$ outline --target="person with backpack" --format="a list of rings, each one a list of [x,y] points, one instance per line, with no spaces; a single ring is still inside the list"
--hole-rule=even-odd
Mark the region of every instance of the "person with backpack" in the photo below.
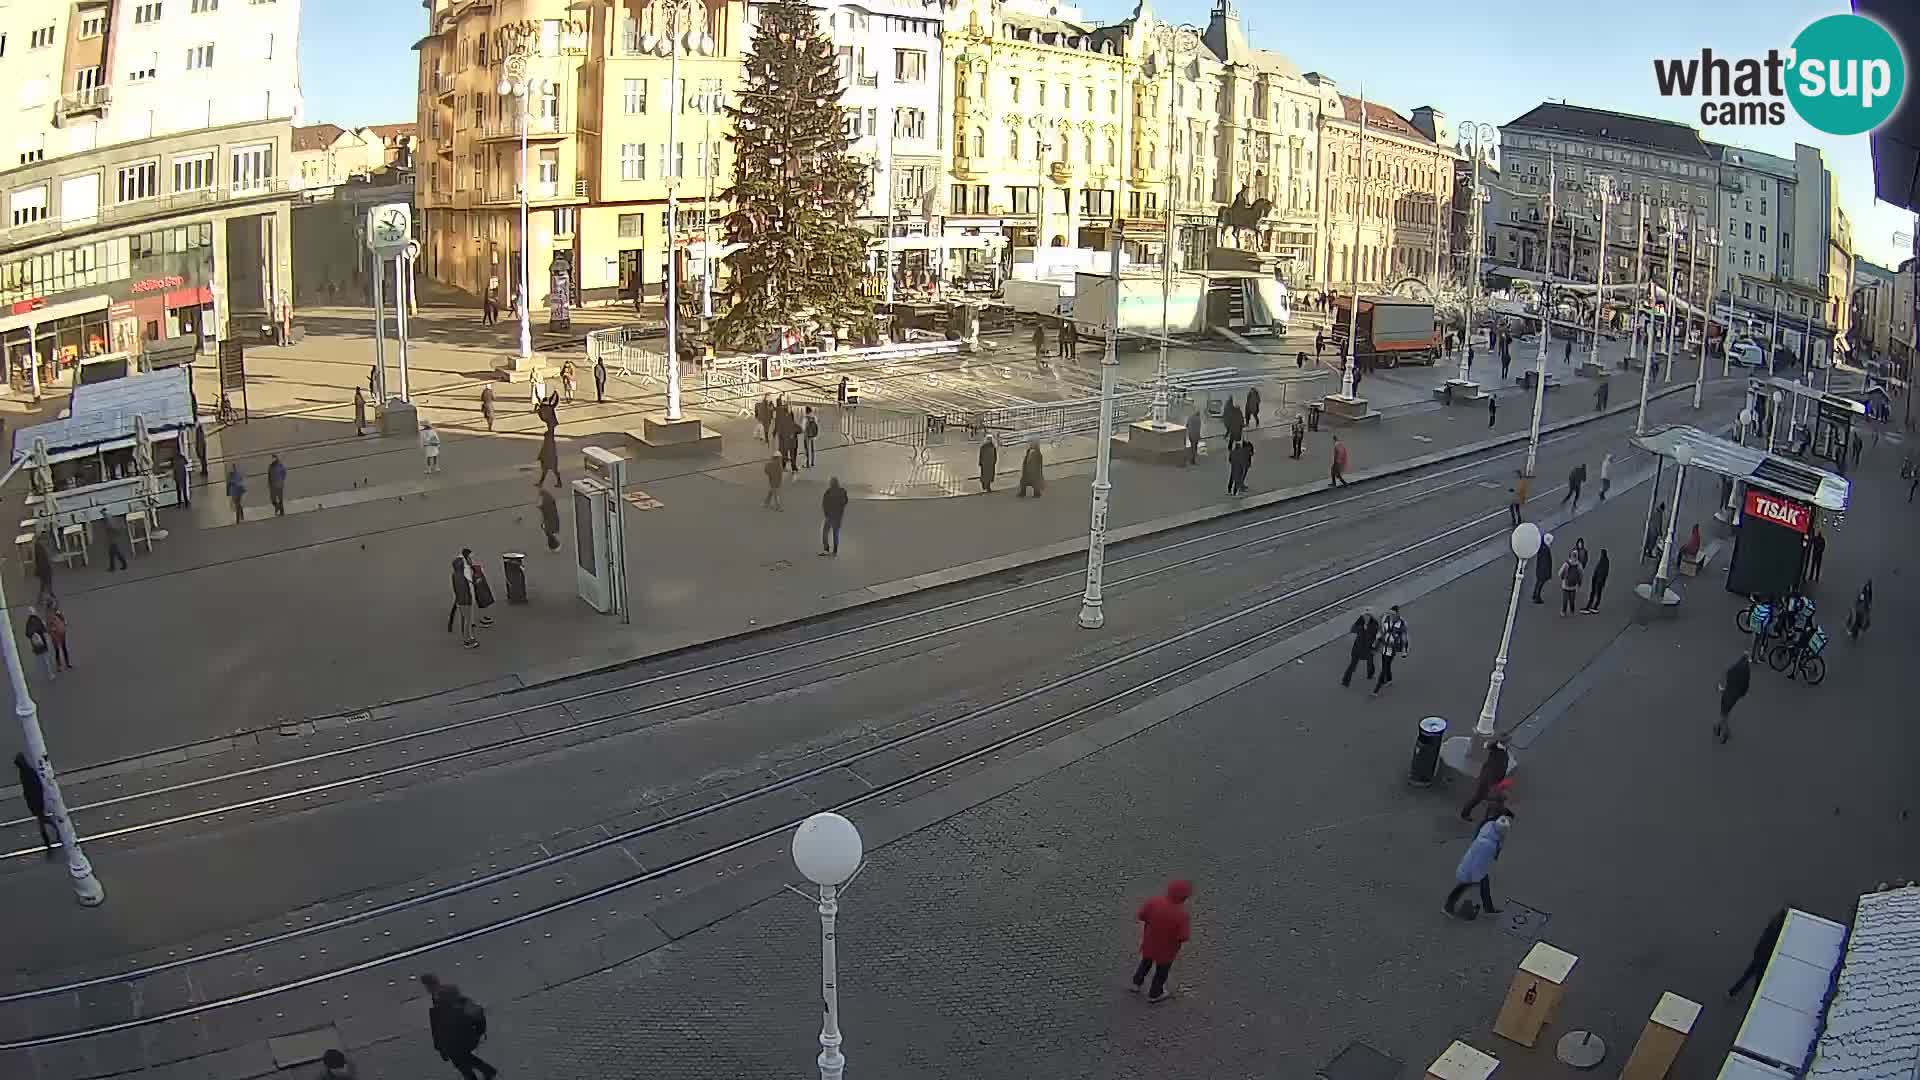
[[[460,992],[454,985],[442,983],[434,974],[419,975],[418,980],[429,996],[429,1027],[434,1048],[441,1058],[454,1066],[465,1080],[492,1079],[500,1071],[474,1053],[488,1033],[485,1009]]]
[[[29,607],[24,626],[24,633],[29,643],[30,647],[46,678],[51,681],[56,678],[50,655],[50,640],[46,624],[41,617],[37,607]]]
[[[1396,657],[1404,655],[1410,651],[1410,644],[1407,624],[1402,616],[1398,605],[1392,605],[1387,616],[1380,624],[1379,637],[1381,660],[1379,675],[1371,695],[1377,697],[1383,688],[1393,681],[1393,662]]]
[[[1561,616],[1575,614],[1577,593],[1583,581],[1584,572],[1578,554],[1570,554],[1559,572],[1559,576],[1562,595]]]
[[[450,625],[457,619],[463,647],[470,649],[479,647],[479,642],[473,631],[473,611],[475,596],[472,582],[465,559],[457,557],[453,561],[450,580],[453,597],[453,610],[450,616]]]
[[[474,557],[471,548],[463,548],[460,554],[466,565],[473,590],[476,610],[475,625],[481,628],[491,628],[494,624],[493,618],[485,613],[495,602],[494,595],[486,578],[483,567]]]
[[[1513,817],[1512,811],[1503,808],[1477,830],[1474,838],[1456,867],[1456,882],[1443,903],[1443,911],[1450,916],[1467,919],[1477,918],[1480,913],[1498,914],[1502,909],[1494,905],[1490,883],[1490,869],[1502,851]],[[1465,909],[1455,907],[1464,893],[1477,886],[1482,904],[1476,909],[1470,901]]]
[[[819,435],[819,427],[817,419],[811,405],[805,407],[803,427],[805,462],[807,468],[815,468],[816,460],[816,441]]]

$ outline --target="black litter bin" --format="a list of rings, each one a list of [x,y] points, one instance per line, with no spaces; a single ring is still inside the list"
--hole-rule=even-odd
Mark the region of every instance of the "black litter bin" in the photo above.
[[[504,578],[508,603],[525,605],[528,601],[527,585],[524,567],[525,553],[503,553]]]
[[[1410,765],[1408,780],[1411,785],[1421,787],[1430,786],[1437,776],[1441,749],[1448,726],[1444,719],[1437,717],[1427,717],[1420,722]]]
[[[1308,406],[1308,427],[1310,431],[1318,432],[1321,427],[1321,419],[1325,404],[1318,402],[1311,402]]]

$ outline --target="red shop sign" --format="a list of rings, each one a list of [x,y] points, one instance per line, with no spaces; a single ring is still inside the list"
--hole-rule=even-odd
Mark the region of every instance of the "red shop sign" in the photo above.
[[[131,292],[135,294],[173,289],[177,288],[185,284],[185,279],[177,274],[163,277],[145,279],[135,282],[131,287]]]
[[[1745,514],[1789,528],[1804,535],[1810,531],[1812,510],[1804,504],[1759,490],[1749,488],[1745,502]]]

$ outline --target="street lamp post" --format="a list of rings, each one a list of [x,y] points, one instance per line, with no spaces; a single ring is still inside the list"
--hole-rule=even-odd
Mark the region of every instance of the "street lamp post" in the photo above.
[[[543,79],[537,82],[529,78],[526,69],[532,54],[523,48],[510,55],[504,63],[504,74],[497,88],[500,96],[516,101],[519,125],[519,153],[520,273],[518,314],[519,326],[519,362],[524,365],[531,362],[530,293],[531,238],[529,222],[528,133],[532,112],[532,100],[535,93],[544,94],[551,84]]]
[[[817,1059],[821,1080],[842,1080],[846,1063],[841,1048],[843,1039],[839,1024],[836,925],[840,891],[860,869],[864,853],[862,838],[854,825],[838,813],[824,812],[811,815],[796,829],[791,846],[792,857],[800,873],[818,887],[817,908],[821,924],[823,1025],[819,1039],[821,1050]]]
[[[1676,531],[1686,472],[1693,458],[1693,449],[1690,443],[1681,443],[1675,450],[1676,471],[1675,482],[1668,513],[1668,520],[1662,527],[1662,539],[1653,582],[1635,587],[1642,600],[1664,607],[1672,607],[1678,604],[1680,598],[1670,590],[1673,566],[1673,551],[1677,538]]]
[[[678,293],[679,278],[678,253],[675,248],[678,236],[678,192],[683,164],[679,152],[678,131],[678,114],[684,102],[672,99],[668,103],[668,137],[665,166],[668,195],[666,242],[667,265],[665,306],[666,310],[666,364],[668,375],[666,418],[670,423],[682,421],[682,380],[679,349]],[[685,44],[681,39],[682,17],[693,9],[695,0],[662,0],[668,17],[668,36],[665,44],[670,54],[670,87],[674,95],[683,93],[680,77],[680,56]]]
[[[1456,394],[1477,397],[1479,384],[1472,382],[1468,358],[1472,334],[1472,322],[1479,289],[1479,270],[1484,230],[1483,207],[1489,197],[1480,186],[1481,160],[1486,150],[1497,143],[1498,131],[1492,125],[1468,121],[1460,125],[1458,143],[1469,158],[1472,175],[1471,192],[1469,201],[1471,217],[1469,227],[1472,238],[1469,268],[1465,320],[1459,359],[1459,373],[1453,381]]]
[[[1598,346],[1602,331],[1605,288],[1605,270],[1607,259],[1608,212],[1612,193],[1612,177],[1603,174],[1596,182],[1601,204],[1599,215],[1600,229],[1596,275],[1595,314],[1595,327],[1590,346],[1588,365],[1590,369],[1598,367]]]
[[[1644,253],[1647,228],[1647,204],[1643,197],[1639,204],[1639,237],[1636,244],[1636,262],[1639,267],[1637,276],[1638,282],[1635,292],[1635,310],[1634,317],[1637,325],[1640,318],[1641,297],[1649,286],[1647,279],[1649,275],[1644,260]],[[1635,430],[1636,435],[1644,435],[1646,431],[1646,417],[1654,361],[1651,321],[1647,325],[1647,354],[1644,359]],[[1629,352],[1630,359],[1638,342],[1639,330],[1636,324]]]
[[[1201,43],[1199,30],[1190,26],[1159,25],[1152,32],[1152,45],[1165,56],[1167,111],[1167,127],[1165,141],[1167,150],[1166,195],[1162,267],[1162,320],[1151,414],[1155,426],[1168,423],[1170,304],[1175,219],[1176,181],[1174,134],[1177,124],[1175,108],[1175,78],[1181,57],[1196,54]]]
[[[1709,333],[1712,314],[1712,288],[1707,289],[1707,310],[1702,313],[1699,349],[1699,364],[1692,399],[1692,408],[1698,411],[1702,406]],[[1703,238],[1708,247],[1707,271],[1709,284],[1713,281],[1716,272],[1720,241],[1716,227],[1706,225]]]
[[[1118,365],[1117,344],[1120,322],[1120,281],[1123,223],[1121,212],[1130,158],[1122,154],[1113,161],[1118,174],[1109,240],[1109,270],[1112,298],[1101,363],[1101,399],[1095,475],[1091,488],[1088,560],[1082,606],[1077,621],[1082,629],[1099,629],[1104,625],[1103,568],[1111,490],[1111,450]],[[1123,64],[1120,76],[1122,102],[1118,147],[1129,149],[1129,123],[1135,104]]]
[[[1551,535],[1543,536],[1538,526],[1531,522],[1523,522],[1512,530],[1508,541],[1516,563],[1505,623],[1489,680],[1488,690],[1473,735],[1474,753],[1480,755],[1497,734],[1496,724],[1498,708],[1506,673],[1512,636],[1530,562],[1538,555],[1543,543],[1551,544]]]
[[[1550,154],[1549,183],[1545,237],[1546,271],[1543,285],[1542,324],[1536,357],[1534,406],[1530,427],[1528,449],[1522,473],[1527,478],[1535,475],[1543,414],[1548,344],[1553,318],[1553,300],[1552,285],[1554,266],[1552,243],[1557,191],[1557,164]]]
[[[1362,228],[1365,212],[1366,190],[1366,146],[1367,118],[1366,101],[1362,88],[1359,99],[1359,120],[1356,167],[1354,177],[1355,192],[1353,242],[1348,261],[1351,293],[1349,338],[1342,379],[1340,399],[1351,404],[1356,399],[1357,337],[1357,320],[1360,301],[1359,286]]]
[[[1663,381],[1671,382],[1674,375],[1674,339],[1678,302],[1675,292],[1677,281],[1677,244],[1682,230],[1680,216],[1676,208],[1669,206],[1666,211],[1668,236],[1667,257],[1668,281],[1664,306],[1665,314],[1664,351],[1666,358]],[[1689,248],[1693,244],[1689,236]]]
[[[702,230],[702,333],[706,332],[713,317],[712,300],[712,287],[716,264],[713,248],[713,180],[719,164],[718,145],[713,139],[712,130],[713,113],[719,107],[724,85],[720,79],[703,79],[702,111],[704,115],[707,163]]]
[[[67,859],[68,874],[77,900],[82,906],[93,907],[104,903],[104,891],[82,849],[81,844],[67,811],[45,742],[35,701],[31,694],[22,665],[18,644],[11,628],[11,614],[0,582],[0,615],[8,624],[0,629],[0,645],[15,700],[15,713],[21,729],[23,750],[41,785],[46,818],[52,822]],[[0,479],[1,487],[29,458],[21,458]]]

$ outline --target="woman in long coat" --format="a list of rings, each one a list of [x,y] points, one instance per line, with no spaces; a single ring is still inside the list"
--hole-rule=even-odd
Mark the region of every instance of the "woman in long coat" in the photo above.
[[[1490,885],[1490,869],[1501,852],[1513,818],[1511,812],[1503,811],[1480,827],[1456,868],[1456,884],[1447,896],[1443,909],[1448,915],[1458,915],[1455,906],[1460,897],[1471,888],[1477,886],[1480,893],[1481,909],[1487,913],[1498,913],[1501,909],[1494,905]]]
[[[1018,493],[1021,497],[1025,496],[1030,487],[1035,497],[1039,497],[1043,492],[1044,484],[1042,455],[1038,442],[1029,442],[1022,464],[1020,485]]]
[[[991,492],[997,466],[997,443],[991,437],[982,442],[979,452],[979,480],[983,492]]]

